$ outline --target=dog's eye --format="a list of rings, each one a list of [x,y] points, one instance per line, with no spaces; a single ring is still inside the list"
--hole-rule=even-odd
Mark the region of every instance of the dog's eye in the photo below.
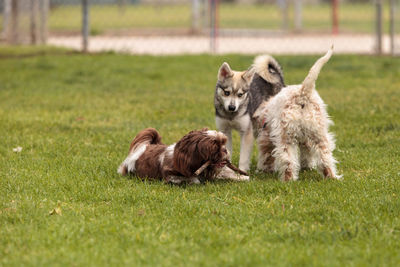
[[[238,96],[240,99],[243,95],[243,93],[239,93]]]
[[[230,94],[230,92],[228,91],[224,91],[225,96],[229,96]]]

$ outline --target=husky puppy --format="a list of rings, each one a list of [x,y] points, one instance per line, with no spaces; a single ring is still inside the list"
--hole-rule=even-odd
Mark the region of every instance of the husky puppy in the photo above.
[[[282,181],[297,180],[300,168],[312,168],[317,167],[318,171],[325,177],[337,179],[341,177],[336,172],[336,161],[332,154],[335,147],[334,137],[329,131],[329,127],[332,123],[327,113],[325,104],[315,89],[315,83],[322,67],[330,58],[333,52],[332,47],[328,52],[315,63],[302,84],[288,86],[284,88],[276,95],[268,101],[263,103],[257,111],[255,115],[263,126],[257,139],[259,150],[258,169],[265,171],[279,171]]]
[[[280,66],[274,58],[268,55],[264,55],[256,58],[253,65],[246,71],[235,71],[231,69],[228,63],[224,62],[218,72],[217,83],[215,91],[214,101],[216,116],[216,125],[219,131],[223,132],[228,137],[227,148],[232,156],[232,136],[231,132],[233,128],[238,131],[241,139],[240,152],[239,168],[245,171],[249,170],[254,138],[257,134],[253,129],[253,125],[255,122],[252,118],[254,113],[263,101],[267,100],[272,96],[278,93],[284,85],[283,73]]]

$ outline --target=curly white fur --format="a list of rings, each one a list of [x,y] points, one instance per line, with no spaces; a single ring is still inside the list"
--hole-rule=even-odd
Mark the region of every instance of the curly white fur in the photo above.
[[[315,82],[322,67],[329,59],[332,54],[332,47],[326,54],[316,62],[301,85],[293,85],[285,87],[275,96],[261,106],[255,115],[260,117],[257,118],[265,123],[265,129],[261,130],[257,140],[259,149],[258,169],[265,171],[279,171],[282,181],[297,180],[300,168],[316,168],[323,176],[338,179],[341,177],[337,173],[335,164],[337,163],[332,154],[335,147],[335,142],[333,134],[329,133],[329,127],[332,123],[326,110],[326,106],[315,89]]]

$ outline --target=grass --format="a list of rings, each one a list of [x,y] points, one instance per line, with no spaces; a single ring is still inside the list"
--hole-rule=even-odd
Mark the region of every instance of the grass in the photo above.
[[[100,34],[107,31],[160,28],[164,29],[169,28],[189,28],[191,25],[191,9],[190,5],[173,5],[161,6],[131,5],[126,7],[123,11],[117,6],[109,6],[93,5],[91,8],[91,24],[92,34]],[[255,5],[221,4],[220,9],[220,24],[221,28],[241,28],[245,29],[250,28],[258,29],[279,30],[282,22],[281,11],[277,5]],[[339,24],[341,31],[348,32],[373,33],[374,29],[375,12],[373,4],[341,4],[339,10]],[[79,32],[81,25],[81,10],[79,6],[61,6],[51,10],[49,23],[51,31],[72,31]],[[331,9],[330,5],[304,5],[303,12],[303,23],[305,31],[331,31]],[[293,8],[290,8],[290,15],[291,19],[290,26],[293,29]],[[385,25],[388,25],[388,17],[385,16]],[[385,9],[385,14],[389,11]]]
[[[63,50],[42,48],[36,57],[32,48],[0,48],[0,237],[0,266],[47,266],[51,265],[104,266],[139,265],[176,266],[186,265],[209,266],[321,265],[334,266],[396,266],[400,261],[400,202],[399,198],[400,178],[400,94],[399,89],[400,62],[397,58],[362,56],[334,56],[324,68],[318,82],[318,91],[329,107],[329,112],[336,124],[332,129],[337,135],[337,149],[334,154],[340,162],[338,169],[344,176],[343,182],[322,180],[315,171],[302,172],[298,182],[280,183],[275,175],[254,173],[255,155],[252,161],[251,182],[220,182],[184,187],[166,185],[161,182],[125,178],[118,175],[116,169],[127,153],[129,142],[138,131],[146,127],[155,127],[160,131],[166,143],[174,142],[190,130],[207,126],[214,129],[213,94],[217,69],[225,59],[236,69],[246,69],[252,60],[253,56],[176,56],[160,57],[107,54],[85,55],[67,53]],[[289,84],[301,82],[317,56],[278,56]],[[235,146],[234,163],[238,160],[238,136],[234,135]],[[63,215],[48,215],[58,205]],[[19,154],[11,150],[18,146],[24,148]]]

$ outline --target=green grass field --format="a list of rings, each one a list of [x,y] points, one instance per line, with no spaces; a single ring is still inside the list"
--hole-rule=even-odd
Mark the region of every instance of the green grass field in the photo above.
[[[116,6],[109,6],[91,5],[91,28],[93,34],[99,34],[109,31],[135,29],[158,28],[189,28],[191,25],[191,9],[190,5],[169,5],[165,6],[161,5],[156,6],[134,5],[128,6],[122,11]],[[220,9],[220,24],[221,28],[251,28],[256,29],[279,30],[281,27],[281,11],[277,5],[243,5],[221,4]],[[340,4],[339,14],[340,29],[345,32],[373,33],[374,29],[375,10],[373,4]],[[81,8],[78,6],[61,6],[52,10],[50,14],[50,30],[54,32],[61,31],[79,31],[81,26]],[[304,31],[331,31],[331,7],[328,5],[304,5],[303,19]],[[291,23],[290,27],[293,28],[293,7],[290,11]],[[385,15],[385,26],[389,17]],[[389,10],[385,10],[386,15]]]
[[[334,56],[322,71],[317,85],[319,93],[329,106],[329,112],[336,124],[332,129],[337,135],[337,149],[334,154],[340,162],[337,169],[345,176],[343,181],[322,180],[315,171],[302,172],[299,182],[279,183],[276,175],[255,173],[255,154],[252,161],[251,182],[216,182],[186,187],[170,186],[158,181],[145,181],[120,177],[115,170],[126,155],[130,141],[138,131],[146,127],[155,127],[160,131],[166,143],[174,142],[190,130],[205,127],[214,128],[213,95],[217,70],[225,59],[236,69],[245,69],[251,64],[253,56],[170,56],[160,57],[107,54],[83,55],[56,49],[0,48],[0,266],[120,266],[124,265],[183,266],[300,266],[398,266],[400,259],[400,167],[399,163],[400,151],[400,62],[398,58],[363,56]],[[279,56],[288,84],[301,82],[317,56]],[[235,135],[234,163],[238,160],[238,136]],[[59,206],[62,215],[48,215]],[[24,149],[19,153],[12,152],[18,145]]]

